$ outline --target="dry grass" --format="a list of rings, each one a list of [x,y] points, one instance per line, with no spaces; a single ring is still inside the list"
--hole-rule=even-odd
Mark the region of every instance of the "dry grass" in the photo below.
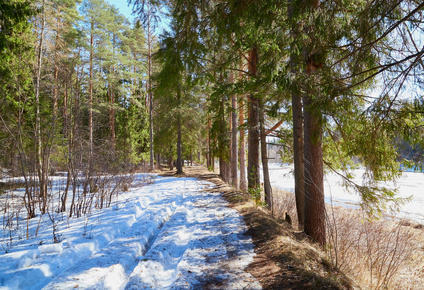
[[[394,219],[389,217],[376,221],[369,221],[363,211],[356,209],[347,209],[340,207],[327,206],[327,229],[328,243],[325,250],[328,258],[331,262],[333,267],[338,269],[352,277],[365,289],[422,289],[424,282],[424,229],[422,225],[415,224],[410,221]],[[280,190],[273,190],[274,200],[273,214],[279,218],[283,218],[286,211],[291,217],[293,226],[297,227],[294,195]]]
[[[292,226],[296,230],[298,227],[298,222],[296,208],[296,203],[294,194],[289,192],[274,188],[272,188],[272,202],[273,206],[272,210],[273,216],[278,219],[285,220],[287,213],[290,217]]]

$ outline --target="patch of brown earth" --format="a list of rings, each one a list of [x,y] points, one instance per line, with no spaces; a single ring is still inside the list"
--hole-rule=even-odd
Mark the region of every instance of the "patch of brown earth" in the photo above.
[[[184,174],[178,176],[193,177],[214,183],[216,187],[206,190],[222,193],[232,208],[237,209],[243,217],[248,228],[247,234],[252,237],[255,247],[256,256],[247,269],[260,283],[264,289],[351,289],[355,287],[353,281],[340,272],[332,268],[330,263],[324,258],[324,254],[303,234],[294,230],[288,223],[273,218],[269,211],[261,207],[256,206],[248,195],[229,186],[220,179],[218,175],[201,166],[184,167]],[[177,176],[174,171],[168,171],[161,174],[167,176]]]

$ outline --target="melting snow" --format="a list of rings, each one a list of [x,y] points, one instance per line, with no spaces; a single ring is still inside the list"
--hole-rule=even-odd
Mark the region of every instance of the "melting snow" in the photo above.
[[[14,240],[8,253],[0,254],[0,289],[64,289],[79,288],[102,289],[187,289],[209,287],[227,289],[260,289],[259,283],[249,274],[244,271],[255,255],[251,238],[245,235],[246,226],[236,210],[230,208],[219,194],[201,190],[215,185],[191,178],[157,177],[155,184],[139,188],[133,188],[129,192],[121,193],[111,208],[93,211],[89,217],[67,219],[66,214],[56,218],[61,219],[58,225],[61,242],[56,244],[52,243],[51,225],[48,218],[38,217],[31,220],[29,227],[30,239],[22,238],[27,225],[21,225],[22,230],[14,232]],[[7,243],[8,232],[3,231],[1,242],[3,246]],[[34,233],[38,223],[41,228],[36,238]]]
[[[399,216],[413,219],[424,224],[424,173],[414,172],[404,172],[401,178],[398,179],[395,185],[388,184],[388,186],[397,187],[398,191],[397,196],[403,198],[411,198],[411,200],[400,207]],[[359,195],[351,193],[342,186],[342,178],[334,173],[325,174],[324,185],[325,199],[326,203],[332,203],[336,205],[342,205],[346,207],[359,207],[360,199]],[[294,187],[293,166],[277,164],[270,164],[270,177],[272,186],[288,191],[294,192]],[[364,170],[359,169],[354,171],[355,177],[354,181],[358,184],[362,184],[362,177]]]

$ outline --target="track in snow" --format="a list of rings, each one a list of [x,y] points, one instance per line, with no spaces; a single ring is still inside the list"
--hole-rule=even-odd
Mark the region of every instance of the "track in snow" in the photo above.
[[[246,228],[241,218],[235,210],[231,209],[219,194],[202,191],[205,187],[214,185],[191,178],[158,177],[155,184],[123,194],[115,210],[109,209],[99,212],[96,217],[98,222],[88,237],[81,238],[76,230],[62,233],[66,239],[60,244],[44,245],[35,250],[16,252],[0,256],[0,263],[7,260],[15,263],[9,268],[3,268],[15,277],[0,274],[0,284],[6,288],[59,289],[81,288],[90,289],[197,289],[206,287],[228,289],[257,289],[261,287],[254,278],[244,270],[253,259],[253,247],[251,239],[244,235]]]

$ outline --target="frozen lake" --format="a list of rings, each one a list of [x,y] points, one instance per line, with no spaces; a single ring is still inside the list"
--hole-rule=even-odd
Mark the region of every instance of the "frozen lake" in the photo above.
[[[401,206],[399,216],[410,218],[424,224],[424,173],[412,172],[405,172],[402,177],[397,180],[396,185],[398,189],[398,197],[406,198],[411,197],[411,201]],[[360,198],[358,194],[350,193],[342,186],[342,178],[334,173],[325,174],[324,180],[325,192],[325,199],[327,203],[332,203],[336,205],[351,206],[355,206],[359,204]],[[293,165],[269,164],[271,182],[272,186],[281,189],[292,192],[294,192],[294,186]],[[359,184],[362,184],[362,176],[364,170],[359,169],[353,171],[355,175],[354,181]]]

